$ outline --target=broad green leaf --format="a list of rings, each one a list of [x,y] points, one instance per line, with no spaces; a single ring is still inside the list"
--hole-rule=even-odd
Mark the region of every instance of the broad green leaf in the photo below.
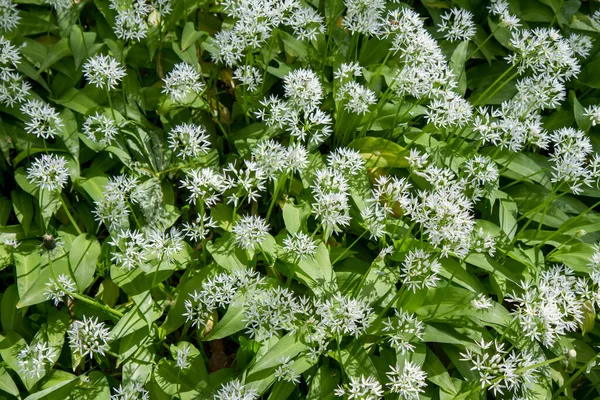
[[[146,308],[146,313],[142,312],[141,307],[134,307],[122,316],[111,332],[111,339],[116,340],[135,332],[140,329],[147,327],[162,315],[162,308],[157,304],[152,304],[151,308]]]
[[[79,129],[75,115],[71,110],[67,109],[63,109],[59,115],[60,118],[63,124],[62,128],[60,130],[59,135],[62,140],[69,151],[74,160],[78,160],[79,152],[79,140],[78,133]]]
[[[41,390],[25,398],[25,400],[34,400],[67,398],[79,381],[79,377],[61,370],[53,370],[49,380],[44,383]]]
[[[71,394],[72,400],[88,400],[105,399],[110,398],[111,390],[107,377],[102,372],[96,371],[91,371],[87,377],[89,379],[82,379],[80,383],[74,389]]]
[[[295,58],[304,59],[307,57],[308,53],[306,42],[299,40],[295,37],[284,31],[280,30],[278,34],[281,39],[283,43],[286,54],[290,57]]]
[[[327,249],[321,241],[317,247],[316,253],[313,258],[303,258],[298,264],[296,271],[295,277],[309,287],[315,294],[320,295],[327,293],[331,293],[336,289],[335,275],[332,268]]]
[[[122,370],[123,371],[122,378],[123,382],[135,381],[140,382],[146,382],[149,378],[154,364],[153,360],[154,358],[152,353],[146,348],[140,348],[128,361],[124,363]]]
[[[232,304],[230,304],[223,318],[217,322],[210,332],[204,339],[204,341],[209,341],[223,338],[234,334],[245,328],[246,324],[244,320],[244,312],[247,310],[243,304],[243,296],[240,295]]]
[[[2,295],[0,305],[0,319],[4,332],[9,332],[14,331],[22,335],[26,329],[26,328],[29,323],[27,319],[22,316],[22,312],[17,309],[17,305],[19,298],[16,285],[11,285],[6,289]]]
[[[307,348],[306,344],[302,343],[295,334],[289,333],[280,339],[261,357],[257,361],[248,371],[248,375],[247,382],[251,382],[260,378],[265,370],[273,369],[282,363],[280,360],[287,357],[294,358]]]
[[[16,385],[9,374],[4,367],[0,366],[0,390],[17,397],[19,396],[19,391]]]
[[[518,228],[517,224],[518,210],[517,205],[512,198],[505,193],[500,191],[496,191],[494,195],[499,199],[499,222],[500,226],[508,238],[512,240],[517,232]]]
[[[207,249],[213,257],[217,264],[228,271],[241,270],[247,270],[246,264],[248,263],[246,254],[236,246],[230,233],[225,233],[218,239],[213,242],[207,244]]]
[[[39,189],[39,205],[44,225],[47,228],[51,218],[60,208],[62,204],[61,203],[59,197],[62,193],[55,191],[50,191],[46,189]]]
[[[456,77],[459,77],[458,87],[455,89],[460,95],[464,95],[467,87],[467,81],[465,71],[464,71],[466,59],[468,53],[468,49],[469,41],[462,41],[456,48],[453,53],[450,60],[450,68]]]
[[[187,272],[182,278],[179,284],[174,304],[172,304],[169,310],[165,322],[160,326],[169,334],[177,329],[185,323],[186,319],[183,315],[185,312],[185,300],[189,299],[189,295],[195,291],[201,289],[202,283],[211,272],[214,272],[215,268],[213,268],[215,264],[202,269],[199,273],[191,277]]]
[[[76,89],[77,88],[70,87],[61,94],[61,97],[52,99],[51,100],[80,114],[84,115],[89,113],[93,109],[98,107],[99,105],[96,101],[89,97],[84,91]]]
[[[27,177],[27,173],[25,168],[19,166],[15,172],[15,180],[20,187],[27,193],[33,196],[37,197],[38,190],[37,186],[31,183]]]
[[[313,376],[308,388],[307,400],[318,400],[331,399],[335,398],[334,391],[338,386],[341,375],[340,371],[324,364],[319,367],[319,368]]]
[[[362,137],[350,142],[349,147],[358,151],[365,161],[365,163],[368,168],[380,167],[398,167],[405,168],[409,166],[405,156],[408,152],[401,146],[387,139],[375,137]]]
[[[584,243],[576,243],[569,246],[563,246],[549,256],[548,261],[553,261],[559,263],[563,263],[573,270],[578,272],[589,273],[589,266],[591,258],[595,252],[595,248],[592,244]]]
[[[342,363],[345,373],[349,376],[353,377],[370,376],[377,378],[379,374],[369,355],[364,348],[360,341],[354,341],[346,348],[340,351],[341,359],[340,361],[337,350],[330,352],[329,355]]]
[[[38,274],[35,280],[23,295],[20,295],[20,300],[16,307],[20,308],[40,303],[48,300],[44,293],[47,288],[47,284],[51,282],[52,278],[51,272],[46,260],[42,260],[42,264],[37,267],[39,270]],[[72,278],[69,268],[68,259],[64,256],[59,258],[58,257],[52,262],[53,266],[54,276],[57,278],[63,274]]]
[[[74,240],[71,246],[71,250],[69,253],[69,263],[79,291],[82,292],[93,282],[96,269],[96,264],[101,252],[101,248],[99,243],[96,238],[91,235],[83,233]]]
[[[190,21],[185,24],[182,35],[181,40],[181,49],[184,51],[188,49],[188,48],[202,37],[208,34],[204,32],[195,31],[194,24]]]
[[[28,291],[39,276],[41,272],[40,257],[40,248],[33,245],[26,246],[24,242],[17,251],[13,255],[15,263],[18,292],[21,299],[25,294]],[[26,243],[31,245],[31,242]]]
[[[306,226],[306,222],[310,214],[310,209],[309,205],[305,202],[301,202],[300,204],[294,204],[292,200],[288,199],[284,205],[282,209],[282,217],[283,217],[286,229],[290,233],[297,233],[301,231]]]
[[[436,355],[431,349],[427,349],[427,353],[425,362],[422,367],[427,374],[427,379],[431,382],[438,386],[442,389],[451,394],[457,394],[456,390],[452,382],[452,380],[447,370]]]
[[[85,32],[77,25],[73,25],[72,28],[69,39],[69,43],[74,60],[76,68],[79,68],[88,57],[96,48],[94,44],[97,35],[96,32]]]
[[[14,189],[11,193],[12,203],[15,213],[22,227],[24,232],[27,234],[31,225],[32,220],[34,215],[34,205],[32,196],[26,193]]]
[[[91,198],[95,202],[100,201],[104,196],[104,188],[108,182],[108,176],[94,176],[87,178],[82,178],[79,182],[79,184]]]

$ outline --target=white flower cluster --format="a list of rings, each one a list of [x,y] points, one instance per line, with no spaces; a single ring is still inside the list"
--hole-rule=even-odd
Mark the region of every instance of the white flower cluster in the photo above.
[[[46,368],[54,362],[55,351],[45,342],[37,342],[36,344],[32,343],[27,345],[18,352],[16,358],[20,373],[31,378],[41,378],[46,372]]]
[[[476,33],[475,23],[473,21],[473,14],[468,10],[460,8],[453,8],[441,15],[442,22],[440,24],[438,28],[439,31],[444,33],[444,37],[451,42],[461,40],[471,40]]]
[[[102,191],[104,196],[95,202],[95,208],[94,212],[96,220],[105,224],[109,230],[115,231],[129,227],[128,217],[130,213],[130,209],[129,202],[135,202],[135,197],[131,196],[132,192],[137,188],[139,183],[136,177],[130,176],[124,174],[110,177],[108,182]]]
[[[487,341],[483,337],[474,349],[467,348],[465,352],[461,354],[461,360],[473,363],[472,371],[476,371],[482,389],[487,387],[496,395],[503,394],[506,389],[514,398],[518,398],[530,392],[536,382],[540,382],[545,375],[543,368],[534,366],[541,360],[530,352],[513,350],[509,353],[505,348],[504,344],[495,340]]]
[[[0,35],[0,104],[10,107],[23,103],[30,94],[31,86],[17,70],[21,57],[18,49],[11,44],[9,40]],[[0,26],[10,27],[18,23],[20,17],[14,15],[16,14],[15,5],[9,0],[5,0],[0,4]],[[1,14],[2,10],[6,14]]]
[[[62,274],[57,277],[56,281],[52,279],[50,282],[46,283],[46,289],[44,292],[44,294],[48,300],[53,300],[55,306],[56,306],[63,302],[64,299],[67,294],[66,292],[76,292],[76,284],[68,275]]]
[[[87,117],[83,125],[83,131],[88,138],[93,142],[98,143],[104,146],[109,146],[116,138],[118,134],[118,124],[114,119],[98,112],[94,112],[96,113]]]
[[[391,346],[396,349],[402,354],[413,352],[416,348],[413,343],[423,340],[424,325],[414,314],[400,310],[402,309],[396,309],[394,317],[389,317],[382,322],[384,326],[382,330],[387,338]]]
[[[236,65],[241,61],[248,50],[259,50],[271,38],[273,30],[280,25],[288,25],[300,40],[315,40],[317,36],[325,31],[325,27],[323,23],[323,17],[315,10],[297,0],[226,0],[224,4],[226,13],[236,21],[231,29],[223,29],[216,34],[214,40],[218,50],[213,56],[214,60],[231,67]]]
[[[51,191],[58,191],[64,187],[69,176],[67,165],[67,161],[64,157],[53,154],[48,155],[42,155],[38,158],[34,160],[30,168],[27,169],[27,178],[32,184],[38,186],[39,188]]]
[[[563,38],[559,31],[553,28],[538,27],[531,30],[525,29],[515,30],[510,41],[510,45],[514,49],[514,53],[510,54],[507,58],[508,62],[517,67],[520,73],[524,73],[528,71],[558,78],[562,82],[566,81],[577,76],[580,70],[579,60],[576,58],[573,48],[567,39]]]
[[[29,117],[29,121],[26,122],[25,127],[27,133],[34,135],[39,138],[48,139],[52,139],[57,135],[58,135],[63,126],[62,120],[54,108],[40,100],[32,99],[34,100],[27,100],[21,107],[22,112]]]
[[[514,316],[521,327],[524,336],[534,341],[540,341],[545,347],[552,347],[565,333],[576,331],[583,320],[585,312],[589,306],[597,308],[600,304],[600,292],[598,287],[593,288],[585,278],[579,278],[574,275],[573,271],[563,265],[555,265],[549,269],[542,271],[538,279],[520,282],[520,293],[514,292],[508,295],[507,299],[516,305]]]
[[[191,123],[182,123],[182,124],[175,126],[168,134],[169,147],[174,151],[179,151],[177,155],[183,159],[190,158],[196,158],[203,154],[206,154],[210,148],[210,142],[205,129],[201,126]]]
[[[556,182],[565,183],[573,193],[578,194],[583,191],[582,186],[586,186],[591,187],[593,183],[597,182],[600,177],[600,157],[594,151],[590,139],[583,131],[568,127],[554,130],[550,137],[553,147],[553,151],[550,155],[550,160],[552,163],[552,182]]]
[[[177,63],[172,70],[165,78],[163,92],[169,95],[170,99],[174,102],[180,103],[187,99],[193,95],[198,96],[205,90],[205,85],[202,80],[201,76],[194,67],[186,63]]]
[[[111,400],[149,400],[149,392],[144,389],[144,385],[142,383],[134,381],[130,381],[125,385],[121,384],[118,388],[113,388],[114,392],[110,397]]]
[[[273,95],[260,101],[262,107],[254,114],[269,126],[289,131],[290,135],[306,143],[309,148],[314,148],[320,144],[332,134],[332,119],[330,115],[324,112],[319,108],[323,95],[322,85],[314,72],[307,69],[298,69],[287,74],[284,84],[285,95],[289,99],[285,100]]]
[[[121,80],[126,75],[126,71],[117,60],[110,56],[100,54],[89,59],[88,62],[83,65],[83,70],[87,80],[99,88],[107,90],[111,90],[115,88]]]
[[[99,322],[97,317],[88,318],[84,315],[82,320],[73,321],[68,331],[69,345],[73,353],[83,358],[88,355],[91,359],[95,354],[104,355],[109,348],[108,342],[110,336],[109,331],[104,322]]]
[[[19,24],[21,19],[18,12],[17,5],[10,0],[0,0],[0,29],[5,32],[9,32],[16,28]]]
[[[167,232],[157,229],[151,229],[145,234],[135,230],[122,229],[112,237],[112,241],[108,243],[115,248],[111,253],[111,261],[118,267],[129,271],[139,266],[152,258],[156,259],[158,263],[164,262],[172,264],[175,260],[175,256],[183,249],[183,233],[178,229],[173,227]]]

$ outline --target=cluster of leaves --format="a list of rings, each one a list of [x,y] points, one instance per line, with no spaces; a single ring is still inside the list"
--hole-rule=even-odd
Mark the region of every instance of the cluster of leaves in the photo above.
[[[528,398],[590,398],[600,395],[598,358],[600,290],[600,199],[600,142],[597,137],[600,48],[600,11],[580,0],[470,0],[405,2],[377,0],[82,0],[0,0],[0,188],[0,398],[135,399],[307,399]]]

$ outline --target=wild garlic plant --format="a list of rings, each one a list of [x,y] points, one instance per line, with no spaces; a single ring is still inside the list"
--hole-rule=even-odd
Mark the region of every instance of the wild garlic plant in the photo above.
[[[235,0],[187,2],[180,0],[51,1],[34,3],[0,0],[0,276],[0,392],[2,396],[119,399],[238,399],[337,398],[343,399],[496,398],[500,399],[591,398],[600,395],[598,360],[600,293],[600,196],[598,39],[600,12],[595,2],[335,0]]]

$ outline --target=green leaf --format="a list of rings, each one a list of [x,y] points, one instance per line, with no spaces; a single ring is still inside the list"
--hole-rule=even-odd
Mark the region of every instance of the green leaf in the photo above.
[[[334,391],[338,386],[340,378],[340,371],[324,364],[319,367],[319,368],[313,376],[310,383],[306,400],[315,400],[334,399]]]
[[[341,361],[339,358],[337,352],[330,352],[330,356],[341,362],[347,375],[352,377],[369,376],[377,378],[379,374],[375,366],[360,341],[354,341],[346,348],[341,350]]]
[[[101,246],[97,239],[91,235],[83,233],[74,240],[71,246],[71,250],[69,253],[69,263],[79,291],[82,292],[93,282],[96,269],[96,264],[101,252]]]
[[[506,234],[508,238],[512,240],[517,232],[517,223],[518,209],[517,205],[512,198],[503,192],[497,191],[495,193],[495,197],[499,199],[499,222],[502,229]]]
[[[280,339],[261,357],[258,360],[249,370],[246,382],[253,382],[265,377],[265,374],[273,372],[268,370],[273,369],[279,365],[282,358],[288,357],[292,359],[294,358],[303,351],[307,349],[306,344],[302,343],[295,334],[290,333]],[[302,371],[295,368],[296,373],[301,373]]]
[[[456,77],[460,77],[457,88],[455,89],[459,94],[464,96],[467,86],[467,81],[466,74],[464,70],[466,61],[467,53],[469,42],[467,41],[462,41],[456,48],[453,53],[450,60],[450,68]]]
[[[97,108],[99,104],[82,91],[77,89],[73,87],[70,87],[62,93],[61,97],[57,98],[51,98],[51,100],[80,114],[84,115],[89,113],[91,109]]]
[[[62,140],[72,156],[74,160],[78,160],[79,152],[78,124],[74,114],[71,110],[67,109],[63,109],[59,115],[63,123],[63,125],[60,130],[59,135]]]
[[[111,332],[111,338],[114,340],[119,339],[125,336],[133,333],[142,328],[147,328],[162,315],[163,311],[161,304],[154,302],[150,295],[150,291],[136,296],[133,299],[138,301],[138,305],[127,312],[120,319]]]
[[[20,308],[41,303],[47,300],[46,295],[43,293],[47,290],[47,285],[52,279],[52,275],[50,269],[47,264],[47,260],[43,260],[43,267],[41,267],[39,275],[25,294],[21,296],[17,306]],[[68,261],[66,257],[57,258],[53,263],[53,267],[54,275],[57,277],[63,274],[72,278],[69,267]]]
[[[28,233],[30,228],[34,213],[34,205],[32,196],[26,193],[17,190],[13,190],[11,193],[12,203],[14,210],[15,214],[26,235]]]
[[[54,370],[49,380],[44,384],[43,389],[25,398],[25,400],[38,400],[47,399],[49,400],[61,398],[67,398],[73,389],[77,384],[79,380],[79,377],[60,370]]]
[[[69,46],[69,42],[67,38],[62,38],[56,43],[48,50],[48,55],[44,59],[39,68],[38,71],[40,73],[44,71],[48,68],[52,66],[57,62],[63,58],[71,54],[71,51]]]
[[[210,388],[208,381],[208,375],[205,369],[202,356],[197,349],[188,343],[189,354],[188,359],[190,364],[187,369],[181,370],[174,361],[164,359],[160,360],[154,370],[153,377],[156,383],[164,392],[170,396],[176,396],[182,399],[194,399],[201,398],[201,394]],[[171,345],[171,352],[175,353],[174,345]],[[182,349],[181,343],[176,347]]]
[[[303,258],[298,264],[295,278],[301,281],[312,290],[315,294],[320,295],[327,293],[332,293],[336,288],[335,275],[333,271],[326,246],[321,242],[317,247],[316,253],[313,258]]]
[[[243,296],[239,294],[239,297],[230,305],[222,319],[217,322],[210,332],[204,339],[204,341],[209,341],[223,338],[234,334],[245,328],[246,324],[243,317],[246,309],[243,304]]]
[[[23,249],[18,249],[13,255],[15,263],[18,292],[21,299],[31,287],[41,273],[40,256],[39,249],[31,245],[30,241],[26,247],[24,243],[20,246]]]
[[[38,187],[28,181],[26,169],[20,166],[15,172],[15,180],[20,187],[27,193],[33,196],[37,197]]]
[[[22,330],[25,330],[28,320],[22,316],[17,307],[19,299],[18,293],[16,285],[11,285],[6,289],[2,295],[0,305],[0,319],[4,332],[14,331],[23,334]]]
[[[91,55],[96,48],[94,44],[97,35],[96,32],[85,32],[77,25],[73,25],[72,28],[69,39],[70,46],[73,56],[76,68],[78,68],[82,65],[83,61],[87,59],[89,55]]]
[[[17,355],[19,351],[25,347],[27,343],[18,333],[9,331],[4,336],[0,334],[0,355],[3,361],[14,371],[20,376],[22,381],[25,379],[19,373],[19,368],[17,360]]]
[[[196,290],[202,287],[202,283],[206,278],[208,274],[215,270],[213,263],[211,266],[204,268],[197,274],[191,277],[188,272],[183,276],[179,284],[174,304],[170,308],[165,321],[161,328],[165,329],[168,334],[174,331],[184,324],[186,319],[183,315],[185,312],[185,300],[189,299],[189,295]]]
[[[44,226],[47,228],[51,218],[61,207],[61,203],[59,197],[61,194],[57,191],[50,191],[46,189],[39,189],[39,205],[41,213]]]
[[[405,156],[408,152],[401,146],[389,140],[377,137],[362,137],[352,141],[349,145],[349,147],[359,151],[364,160],[366,165],[369,168],[382,167],[396,167],[405,168],[409,166]]]
[[[307,220],[310,215],[310,206],[305,202],[300,202],[300,204],[294,204],[292,199],[287,199],[282,209],[282,214],[284,221],[286,229],[289,233],[297,233],[301,231],[306,225]]]
[[[451,378],[446,368],[431,349],[427,349],[426,359],[423,368],[427,375],[427,379],[450,394],[456,395],[457,393]]]
[[[108,176],[94,176],[87,178],[83,178],[79,181],[79,185],[91,198],[95,202],[100,201],[104,196],[104,189],[108,182]]]
[[[98,371],[91,371],[87,377],[89,379],[82,379],[79,385],[75,388],[71,394],[72,400],[87,400],[106,399],[110,398],[111,390],[107,377],[102,373]]]
[[[182,51],[186,51],[188,48],[202,37],[207,35],[207,32],[202,32],[196,31],[194,27],[194,22],[188,21],[184,27],[181,39],[181,47]]]
[[[226,233],[212,243],[207,243],[207,248],[217,264],[228,271],[241,270],[246,270],[248,261],[245,253],[236,246],[230,233]]]
[[[592,244],[584,243],[576,243],[569,246],[563,246],[549,256],[547,261],[552,261],[560,263],[563,263],[573,270],[578,272],[589,273],[589,268],[590,260],[595,252],[594,246]]]
[[[16,385],[9,374],[4,367],[0,366],[0,390],[17,397],[19,396],[19,391]]]
[[[282,30],[277,32],[283,43],[286,54],[290,57],[295,58],[304,59],[308,56],[308,51],[307,46],[305,42],[300,40],[288,33]]]

